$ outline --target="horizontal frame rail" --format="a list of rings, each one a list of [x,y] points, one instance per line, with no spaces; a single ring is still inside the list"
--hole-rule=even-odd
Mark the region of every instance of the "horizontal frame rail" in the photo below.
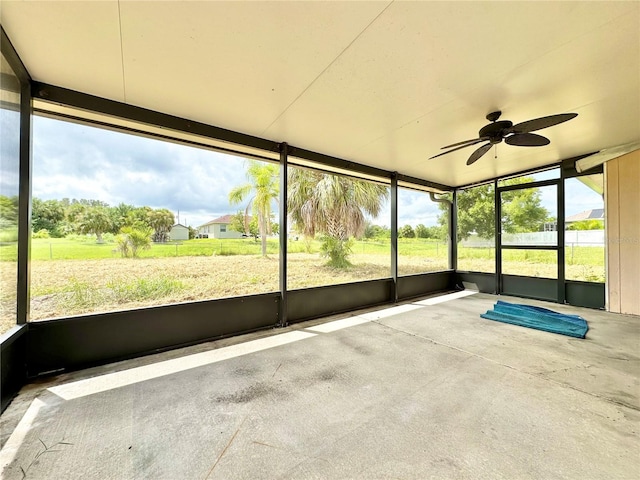
[[[521,250],[553,250],[557,251],[562,248],[558,246],[534,245],[502,245],[501,247],[502,249]]]

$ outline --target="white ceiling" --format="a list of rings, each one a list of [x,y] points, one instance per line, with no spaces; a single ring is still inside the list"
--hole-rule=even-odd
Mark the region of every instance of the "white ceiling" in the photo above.
[[[614,146],[640,140],[640,2],[197,2],[136,2],[132,1],[66,2],[23,2],[3,0],[0,12],[2,25],[35,80],[183,117],[452,186],[465,185]],[[500,145],[471,166],[464,164],[475,146],[429,161],[445,145],[476,137],[489,112],[499,109],[515,123],[550,114],[578,112],[575,120],[538,132],[551,139],[550,146],[531,148]]]

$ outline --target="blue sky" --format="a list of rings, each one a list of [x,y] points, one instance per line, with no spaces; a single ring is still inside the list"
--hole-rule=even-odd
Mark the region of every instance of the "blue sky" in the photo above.
[[[81,198],[101,200],[115,206],[122,202],[139,206],[147,205],[153,208],[167,208],[180,216],[180,223],[197,226],[220,216],[245,208],[246,203],[232,207],[228,201],[228,192],[235,186],[246,183],[244,158],[220,153],[36,116],[33,127],[33,196],[43,199]],[[425,193],[402,189],[399,194],[399,226],[409,224],[414,226],[420,223],[428,226],[437,224],[438,208]],[[602,198],[578,182],[567,182],[567,216],[592,208],[602,208]],[[555,214],[555,192],[544,188],[542,200],[545,206]],[[389,225],[389,205],[383,207],[383,213],[374,223]]]

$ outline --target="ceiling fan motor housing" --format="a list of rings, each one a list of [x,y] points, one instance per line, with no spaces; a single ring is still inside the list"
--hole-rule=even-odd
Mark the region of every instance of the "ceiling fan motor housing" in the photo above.
[[[486,119],[492,122],[494,122],[498,120],[502,113],[501,111],[494,111],[496,112],[492,112],[486,115]]]
[[[513,122],[506,120],[502,121],[497,121],[487,125],[480,129],[479,134],[479,138],[487,138],[492,144],[496,144],[502,141],[505,130],[513,126]]]

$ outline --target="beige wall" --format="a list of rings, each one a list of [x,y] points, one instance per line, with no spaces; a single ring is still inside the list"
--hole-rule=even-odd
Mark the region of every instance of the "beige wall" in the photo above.
[[[226,224],[213,224],[210,229],[209,238],[226,239],[234,239],[243,238],[242,233],[230,229],[230,225]],[[224,225],[227,231],[221,231],[221,226]]]
[[[606,180],[605,197],[607,244],[607,309],[613,312],[640,315],[640,149],[605,163],[605,176]]]

